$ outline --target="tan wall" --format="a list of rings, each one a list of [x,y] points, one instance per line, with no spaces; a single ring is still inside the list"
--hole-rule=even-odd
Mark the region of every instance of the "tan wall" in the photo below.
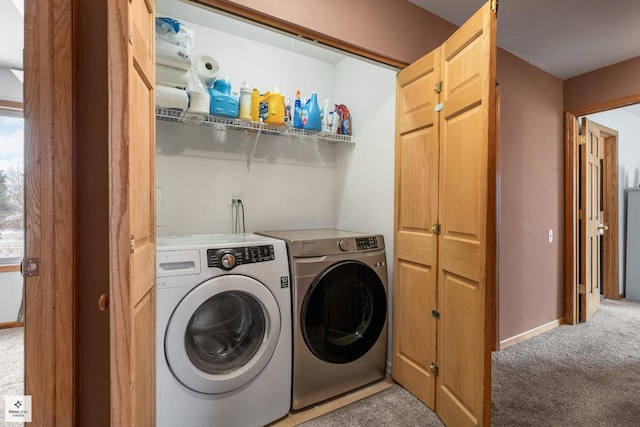
[[[387,57],[406,63],[412,62],[440,45],[458,27],[407,1],[389,0],[353,0],[349,1],[329,0],[320,1],[302,0],[283,0],[267,2],[260,0],[239,0],[223,2],[245,7],[289,23],[293,23],[311,30]]]
[[[625,98],[634,95],[640,96],[640,56],[604,68],[580,75],[564,81],[564,107],[567,111],[591,106]]]
[[[498,80],[501,91],[501,118],[499,212],[500,217],[498,289],[499,337],[501,341],[563,317],[563,220],[563,110],[562,81],[499,48],[497,68]],[[554,232],[554,243],[548,243],[548,229]]]

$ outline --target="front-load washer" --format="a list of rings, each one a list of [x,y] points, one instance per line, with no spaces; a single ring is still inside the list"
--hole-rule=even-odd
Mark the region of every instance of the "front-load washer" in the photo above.
[[[263,426],[286,415],[290,409],[291,383],[291,300],[288,262],[285,244],[280,240],[249,234],[218,235],[179,237],[159,239],[157,245],[157,343],[156,354],[157,378],[156,385],[157,427],[196,427]]]
[[[330,229],[313,230],[275,231],[257,232],[262,235],[282,239],[287,243],[292,284],[293,362],[292,409],[296,410],[336,396],[385,377],[387,338],[387,272],[384,239],[382,235],[359,233]]]

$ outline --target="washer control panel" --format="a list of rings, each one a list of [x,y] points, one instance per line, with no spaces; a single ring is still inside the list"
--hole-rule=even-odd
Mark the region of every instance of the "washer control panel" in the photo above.
[[[273,245],[261,245],[257,246],[238,247],[221,249],[207,249],[207,264],[209,268],[220,268],[226,270],[230,270],[239,265],[275,260]]]

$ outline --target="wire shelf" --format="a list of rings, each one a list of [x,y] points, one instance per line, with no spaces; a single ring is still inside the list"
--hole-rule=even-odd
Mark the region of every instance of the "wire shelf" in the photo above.
[[[308,140],[336,143],[340,142],[355,143],[355,138],[350,135],[344,135],[325,132],[315,132],[283,126],[278,126],[262,123],[258,123],[240,119],[199,113],[187,112],[179,110],[163,108],[156,108],[156,118],[160,120],[171,122],[176,122],[213,128],[219,130],[236,130],[271,135],[279,135],[294,138]]]

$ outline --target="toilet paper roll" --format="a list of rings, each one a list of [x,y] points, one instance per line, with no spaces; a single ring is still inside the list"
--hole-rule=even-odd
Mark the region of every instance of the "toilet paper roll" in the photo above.
[[[183,111],[187,109],[189,104],[189,96],[187,91],[171,87],[160,85],[156,85],[155,95],[156,101],[156,106],[160,108],[175,109],[181,110]]]
[[[211,87],[217,76],[220,70],[220,66],[215,59],[208,55],[198,55],[193,59],[192,67],[198,76],[207,86]]]
[[[197,91],[190,91],[190,101],[188,111],[195,113],[209,114],[210,110],[210,97],[209,93],[205,92]]]
[[[160,64],[156,64],[156,83],[160,85],[179,88],[182,89],[186,89],[188,85],[189,81],[189,71],[181,69]]]

